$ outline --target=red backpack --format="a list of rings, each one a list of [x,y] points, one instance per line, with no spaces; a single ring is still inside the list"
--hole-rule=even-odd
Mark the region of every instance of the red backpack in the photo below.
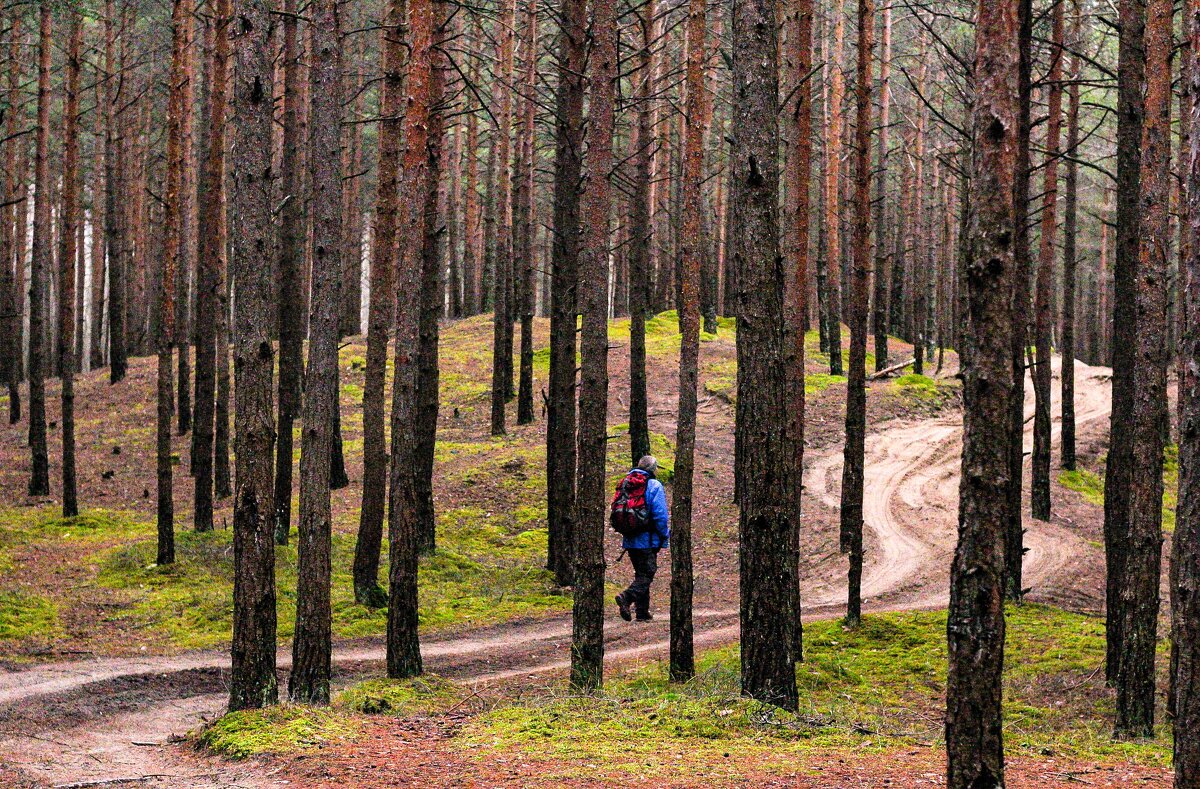
[[[610,512],[610,524],[613,530],[625,537],[632,537],[650,530],[650,517],[646,501],[647,474],[631,472],[617,485]]]

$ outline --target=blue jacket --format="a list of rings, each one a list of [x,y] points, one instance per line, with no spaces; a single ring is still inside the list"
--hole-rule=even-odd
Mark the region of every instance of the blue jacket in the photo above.
[[[647,482],[645,498],[651,521],[651,529],[634,536],[623,538],[623,548],[628,549],[657,549],[669,546],[670,530],[669,510],[663,485],[657,479],[649,478]],[[629,473],[636,473],[648,476],[645,471],[635,469]]]

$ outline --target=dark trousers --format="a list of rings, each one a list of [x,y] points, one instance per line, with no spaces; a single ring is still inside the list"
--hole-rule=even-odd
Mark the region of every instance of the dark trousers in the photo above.
[[[650,602],[650,596],[649,591],[657,571],[657,556],[660,549],[626,549],[635,574],[633,581],[623,594],[625,599],[632,602],[638,615],[644,615],[649,612]]]

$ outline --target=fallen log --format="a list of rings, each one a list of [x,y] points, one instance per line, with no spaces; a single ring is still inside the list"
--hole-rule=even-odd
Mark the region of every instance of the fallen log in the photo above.
[[[871,374],[867,376],[867,380],[876,380],[890,375],[914,364],[915,357],[899,364],[893,365],[889,367]]]

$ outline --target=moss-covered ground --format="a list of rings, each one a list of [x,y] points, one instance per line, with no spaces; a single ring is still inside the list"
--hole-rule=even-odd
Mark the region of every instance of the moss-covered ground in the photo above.
[[[1080,466],[1075,470],[1059,472],[1059,481],[1064,487],[1077,492],[1089,503],[1102,507],[1105,501],[1104,462],[1101,458],[1095,470]],[[1163,527],[1165,532],[1170,533],[1174,532],[1178,495],[1179,477],[1178,446],[1169,444],[1164,451],[1163,484]]]
[[[419,685],[373,681],[351,687],[337,698],[332,713],[287,710],[281,727],[270,715],[239,713],[207,730],[201,740],[215,750],[236,756],[266,750],[289,753],[308,748],[318,735],[351,743],[366,714],[437,720],[448,711],[471,711],[439,746],[467,763],[490,764],[523,761],[536,763],[541,777],[565,782],[584,777],[615,783],[631,777],[666,780],[692,775],[783,774],[848,753],[904,753],[916,748],[940,748],[946,665],[944,612],[912,612],[866,616],[860,628],[850,631],[834,620],[807,624],[805,662],[796,667],[801,706],[794,715],[740,697],[737,648],[729,646],[700,653],[696,678],[682,686],[667,682],[665,663],[654,662],[618,669],[598,696],[574,697],[557,683],[471,689],[434,678]],[[1009,757],[1101,765],[1127,762],[1151,767],[1169,764],[1170,746],[1168,739],[1120,743],[1109,736],[1113,700],[1103,681],[1104,638],[1102,620],[1040,605],[1009,607],[1005,681],[1005,742]]]

